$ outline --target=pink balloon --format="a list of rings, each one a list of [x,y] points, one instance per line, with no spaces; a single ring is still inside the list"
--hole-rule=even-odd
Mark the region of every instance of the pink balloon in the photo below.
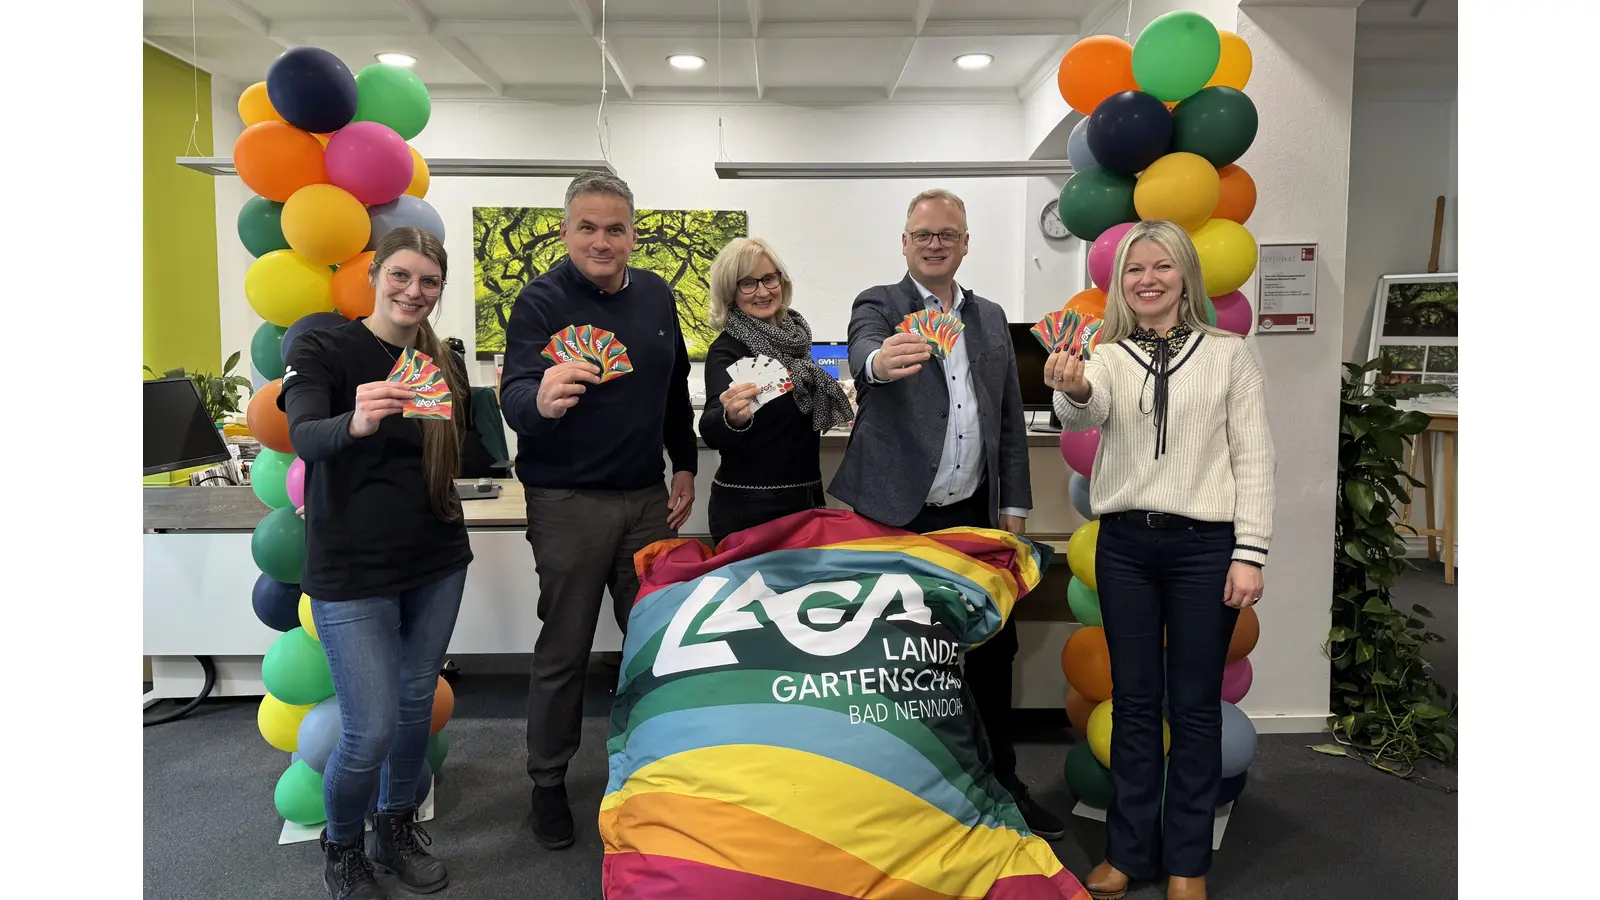
[[[1092,244],[1088,255],[1087,264],[1090,276],[1095,286],[1103,290],[1108,290],[1117,247],[1123,236],[1129,232],[1135,223],[1129,222],[1113,226],[1102,233]]]
[[[1233,704],[1239,703],[1249,691],[1253,680],[1253,669],[1248,656],[1226,665],[1222,679],[1221,699],[1225,702]]]
[[[1217,327],[1247,337],[1252,332],[1253,316],[1248,299],[1238,290],[1222,296],[1211,298],[1217,314]]]
[[[304,489],[305,465],[302,459],[296,457],[287,469],[286,486],[287,495],[293,508],[298,508],[304,505]]]
[[[325,167],[332,184],[347,191],[362,203],[369,206],[387,203],[401,196],[410,185],[414,172],[414,159],[404,139],[390,127],[372,121],[353,122],[337,131],[329,141],[325,150]]]
[[[1071,469],[1086,477],[1090,477],[1100,438],[1100,429],[1097,427],[1079,432],[1063,430],[1060,437],[1060,444],[1062,455]]]

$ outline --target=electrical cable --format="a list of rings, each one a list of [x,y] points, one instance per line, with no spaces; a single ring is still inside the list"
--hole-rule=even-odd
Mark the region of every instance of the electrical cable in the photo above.
[[[211,657],[197,655],[193,657],[199,662],[204,672],[205,680],[197,696],[175,710],[152,717],[146,717],[143,723],[145,727],[169,723],[187,715],[207,699],[216,686],[217,674],[215,664]]]

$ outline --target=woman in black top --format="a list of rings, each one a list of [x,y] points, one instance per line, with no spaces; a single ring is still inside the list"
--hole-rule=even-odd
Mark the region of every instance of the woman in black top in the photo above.
[[[707,510],[714,543],[719,544],[730,534],[798,512],[826,506],[820,470],[820,434],[852,420],[853,411],[839,383],[813,362],[810,351],[812,335],[804,316],[790,308],[794,287],[773,247],[758,238],[738,238],[729,243],[714,260],[711,275],[710,321],[723,332],[708,349],[705,365],[706,405],[700,421],[700,433],[706,444],[721,453]],[[764,355],[785,366],[793,379],[793,390],[770,400],[758,410],[753,405],[760,388],[752,382],[733,384],[728,368],[741,359]]]
[[[333,900],[371,900],[388,896],[374,879],[374,866],[396,873],[410,891],[436,891],[449,881],[444,865],[421,848],[427,836],[414,820],[427,771],[425,757],[437,679],[453,632],[472,555],[455,484],[470,401],[466,378],[427,320],[442,292],[448,258],[438,238],[417,228],[400,228],[380,239],[370,270],[376,298],[372,315],[335,328],[310,331],[297,338],[288,356],[279,403],[286,410],[294,452],[305,462],[306,555],[302,586],[311,599],[313,620],[330,666],[340,711],[341,733],[324,769],[326,884]],[[402,404],[416,392],[386,380],[408,347],[430,357],[449,384],[454,410],[449,420],[405,417]],[[363,846],[364,819],[377,795],[373,851]]]

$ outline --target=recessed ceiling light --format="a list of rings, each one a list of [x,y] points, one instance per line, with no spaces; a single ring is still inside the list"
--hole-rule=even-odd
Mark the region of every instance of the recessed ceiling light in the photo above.
[[[406,54],[390,52],[385,52],[376,54],[376,58],[379,63],[384,64],[400,66],[408,68],[414,66],[416,59],[412,56]]]
[[[977,70],[988,66],[994,60],[991,55],[984,53],[969,53],[956,57],[954,61],[958,67],[968,70]]]
[[[676,54],[668,57],[667,61],[675,68],[682,70],[697,70],[705,66],[705,59],[699,56],[690,54]]]

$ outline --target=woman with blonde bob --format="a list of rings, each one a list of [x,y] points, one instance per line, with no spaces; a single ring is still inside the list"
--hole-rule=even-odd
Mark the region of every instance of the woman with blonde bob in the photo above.
[[[812,332],[805,318],[791,307],[794,286],[776,251],[760,238],[737,238],[718,254],[711,269],[710,321],[721,333],[708,350],[705,363],[706,405],[700,421],[700,436],[721,455],[707,509],[714,544],[719,544],[730,534],[798,512],[826,506],[820,468],[820,434],[852,420],[853,412],[840,384],[811,359]],[[748,382],[734,384],[727,369],[742,358],[764,355],[785,366],[792,378],[794,389],[754,406],[761,386]]]
[[[1221,681],[1230,639],[1240,611],[1260,600],[1272,529],[1275,453],[1266,417],[1263,373],[1247,341],[1206,323],[1204,284],[1196,251],[1186,232],[1169,221],[1137,222],[1118,245],[1100,344],[1084,359],[1067,351],[1051,355],[1044,371],[1058,418],[1067,430],[1102,429],[1091,477],[1091,506],[1099,516],[1096,575],[1113,679],[1110,767],[1114,794],[1107,816],[1107,856],[1083,882],[1095,900],[1118,900],[1135,883],[1168,875],[1168,900],[1204,898],[1221,764]],[[1163,790],[1163,697],[1172,734]]]

